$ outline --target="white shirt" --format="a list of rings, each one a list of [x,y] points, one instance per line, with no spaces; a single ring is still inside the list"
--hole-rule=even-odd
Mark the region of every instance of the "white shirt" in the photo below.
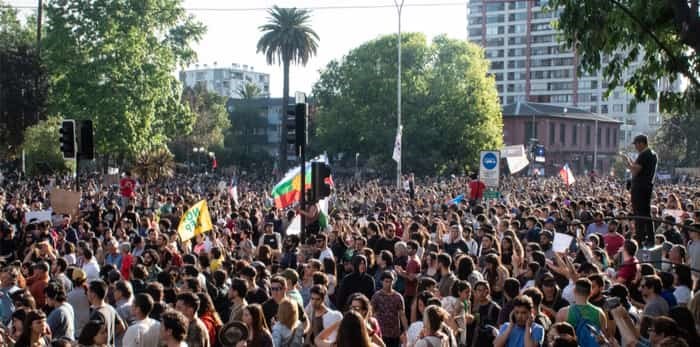
[[[334,258],[332,250],[328,247],[327,247],[323,250],[322,250],[319,257],[319,261],[323,262],[325,260],[323,259],[329,258],[334,260]]]
[[[407,338],[407,346],[409,347],[413,347],[419,338],[420,333],[423,329],[424,325],[422,321],[418,321],[411,323],[411,324],[406,334]]]
[[[135,347],[139,346],[150,347],[154,347],[159,346],[160,332],[160,322],[150,318],[147,318],[143,320],[137,321],[126,330],[122,341],[124,347]]]
[[[86,274],[88,282],[94,280],[100,279],[100,268],[94,256],[90,259],[90,260],[82,266],[82,269]]]
[[[684,306],[689,302],[691,298],[691,294],[690,289],[686,286],[682,285],[684,286],[677,286],[673,294],[676,299],[678,305],[680,305]]]

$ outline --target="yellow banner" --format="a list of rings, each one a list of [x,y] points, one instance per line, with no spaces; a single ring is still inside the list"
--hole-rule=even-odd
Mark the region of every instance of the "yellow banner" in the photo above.
[[[207,205],[206,200],[202,200],[191,207],[182,217],[179,223],[178,230],[177,230],[180,237],[183,242],[192,239],[195,235],[203,233],[212,229],[213,227]]]

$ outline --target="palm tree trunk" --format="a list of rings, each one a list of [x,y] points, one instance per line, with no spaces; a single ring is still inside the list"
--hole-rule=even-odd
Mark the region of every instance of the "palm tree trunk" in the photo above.
[[[278,174],[281,176],[286,172],[287,166],[287,133],[286,124],[287,111],[289,100],[289,81],[290,59],[289,57],[283,57],[283,89],[282,104],[280,145],[279,166],[279,170]]]

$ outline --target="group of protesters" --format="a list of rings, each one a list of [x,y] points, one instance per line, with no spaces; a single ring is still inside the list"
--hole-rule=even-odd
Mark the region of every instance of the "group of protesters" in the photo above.
[[[32,213],[51,209],[51,191],[75,186],[71,179],[57,176],[32,178],[6,175],[0,187],[0,346],[252,346],[256,347],[347,346],[469,347],[482,346],[699,346],[700,302],[700,190],[696,185],[655,185],[649,212],[653,243],[639,234],[635,211],[624,181],[609,177],[581,177],[571,186],[556,178],[503,177],[498,188],[501,196],[485,201],[482,185],[475,176],[406,178],[407,184],[398,189],[394,181],[337,179],[326,211],[313,201],[306,209],[278,209],[269,195],[270,182],[238,176],[235,197],[228,177],[216,175],[178,176],[164,182],[145,184],[127,172],[118,185],[103,185],[100,176],[81,177],[81,197],[77,214],[53,212],[51,220],[27,220]],[[177,231],[184,212],[200,200],[206,200],[213,227],[184,242]],[[298,232],[291,227],[297,214],[305,215],[306,225]]]

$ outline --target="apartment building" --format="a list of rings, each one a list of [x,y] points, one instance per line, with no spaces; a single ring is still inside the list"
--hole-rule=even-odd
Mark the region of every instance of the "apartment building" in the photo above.
[[[574,66],[578,65],[576,51],[566,49],[557,41],[557,33],[550,23],[558,17],[558,11],[546,11],[547,0],[470,0],[467,4],[467,31],[469,40],[484,47],[486,56],[491,62],[490,71],[495,78],[501,104],[505,105],[517,102],[532,102],[575,107],[608,117],[621,123],[619,142],[622,148],[629,146],[634,136],[639,133],[653,135],[662,123],[658,100],[649,100],[633,107],[629,105],[633,97],[622,88],[617,88],[605,99],[604,94],[608,86],[601,72],[594,74],[578,74]],[[666,85],[661,81],[660,88],[678,87]]]

